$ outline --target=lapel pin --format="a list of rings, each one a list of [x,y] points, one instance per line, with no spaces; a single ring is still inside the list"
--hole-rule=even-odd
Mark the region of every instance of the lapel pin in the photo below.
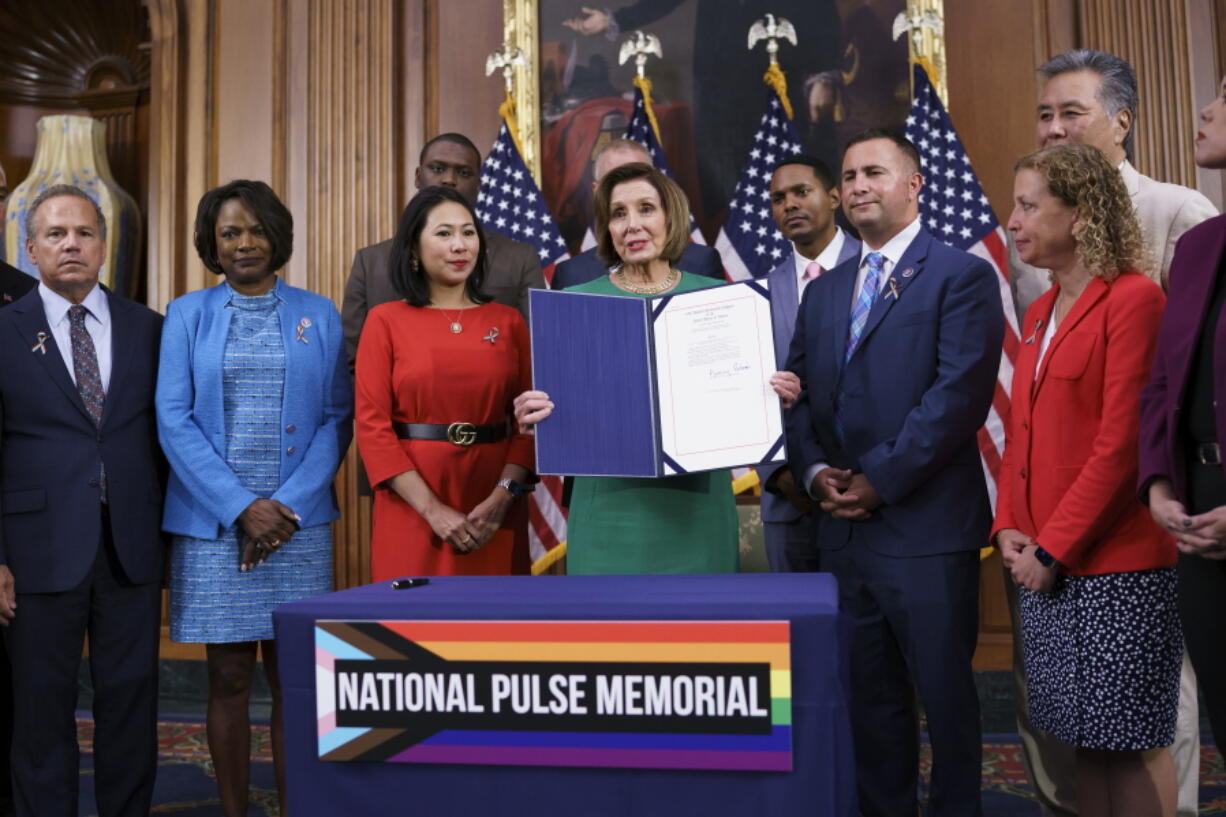
[[[891,277],[888,281],[888,285],[890,290],[890,295],[896,300],[898,300],[900,296],[900,292],[895,278]]]
[[[499,331],[497,327],[492,327],[486,336],[481,339],[484,341],[488,341],[492,345],[494,344],[496,339],[499,335]]]
[[[304,334],[306,329],[312,326],[312,321],[307,317],[302,317],[298,323],[296,330],[296,340],[305,343],[309,343],[309,339]]]
[[[41,352],[44,356],[46,353],[45,345],[46,341],[49,337],[48,333],[44,331],[39,331],[36,335],[37,343],[31,348],[31,352]]]
[[[12,294],[4,293],[3,298],[4,302],[7,303],[12,302],[13,298]]]
[[[1033,344],[1035,341],[1039,331],[1042,327],[1044,322],[1043,319],[1037,319],[1033,330],[1029,338],[1024,341],[1027,344]]]
[[[915,273],[915,269],[912,267],[908,267],[902,270],[901,275],[904,278],[908,278],[912,277]]]

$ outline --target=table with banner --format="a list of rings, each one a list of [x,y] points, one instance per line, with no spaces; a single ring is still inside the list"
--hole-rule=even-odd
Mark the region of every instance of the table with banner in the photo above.
[[[399,590],[381,583],[285,604],[275,614],[284,708],[290,810],[295,814],[578,815],[851,815],[855,790],[847,670],[851,624],[838,610],[836,582],[826,574],[747,574],[739,575],[519,577],[434,577]]]

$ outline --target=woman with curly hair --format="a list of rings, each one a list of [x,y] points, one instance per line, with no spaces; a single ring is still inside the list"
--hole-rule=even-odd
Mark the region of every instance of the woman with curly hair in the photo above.
[[[1176,603],[1175,546],[1134,495],[1138,466],[1139,393],[1150,371],[1164,299],[1161,288],[1137,269],[1144,264],[1142,236],[1122,177],[1098,149],[1084,145],[1060,145],[1023,157],[1015,167],[1014,209],[1007,226],[1025,263],[1050,270],[1054,286],[1026,311],[1012,387],[1012,407],[992,537],[1016,581],[1031,722],[1076,748],[1077,805],[1082,815],[1174,815],[1177,790],[1170,746],[1174,740],[1182,646]]]

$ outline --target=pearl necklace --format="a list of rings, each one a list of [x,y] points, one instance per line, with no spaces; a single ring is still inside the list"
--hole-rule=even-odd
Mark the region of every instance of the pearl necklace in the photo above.
[[[630,281],[627,276],[624,267],[616,273],[619,286],[626,291],[636,294],[650,295],[659,294],[675,286],[679,279],[680,271],[675,268],[670,269],[669,275],[664,280],[657,284],[641,285]]]

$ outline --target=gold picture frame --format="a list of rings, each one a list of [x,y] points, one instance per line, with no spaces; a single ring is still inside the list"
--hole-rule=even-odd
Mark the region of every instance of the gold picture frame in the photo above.
[[[512,71],[516,102],[516,117],[524,160],[539,187],[541,183],[541,103],[538,83],[540,60],[539,37],[539,0],[503,0],[504,24],[504,42],[522,50],[525,60],[523,65],[516,65]],[[938,93],[947,108],[949,104],[946,61],[943,0],[906,0],[907,17],[914,19],[930,12],[941,22],[939,27],[922,26],[918,37],[908,35],[908,49],[911,61],[927,58],[933,70],[932,79]]]

